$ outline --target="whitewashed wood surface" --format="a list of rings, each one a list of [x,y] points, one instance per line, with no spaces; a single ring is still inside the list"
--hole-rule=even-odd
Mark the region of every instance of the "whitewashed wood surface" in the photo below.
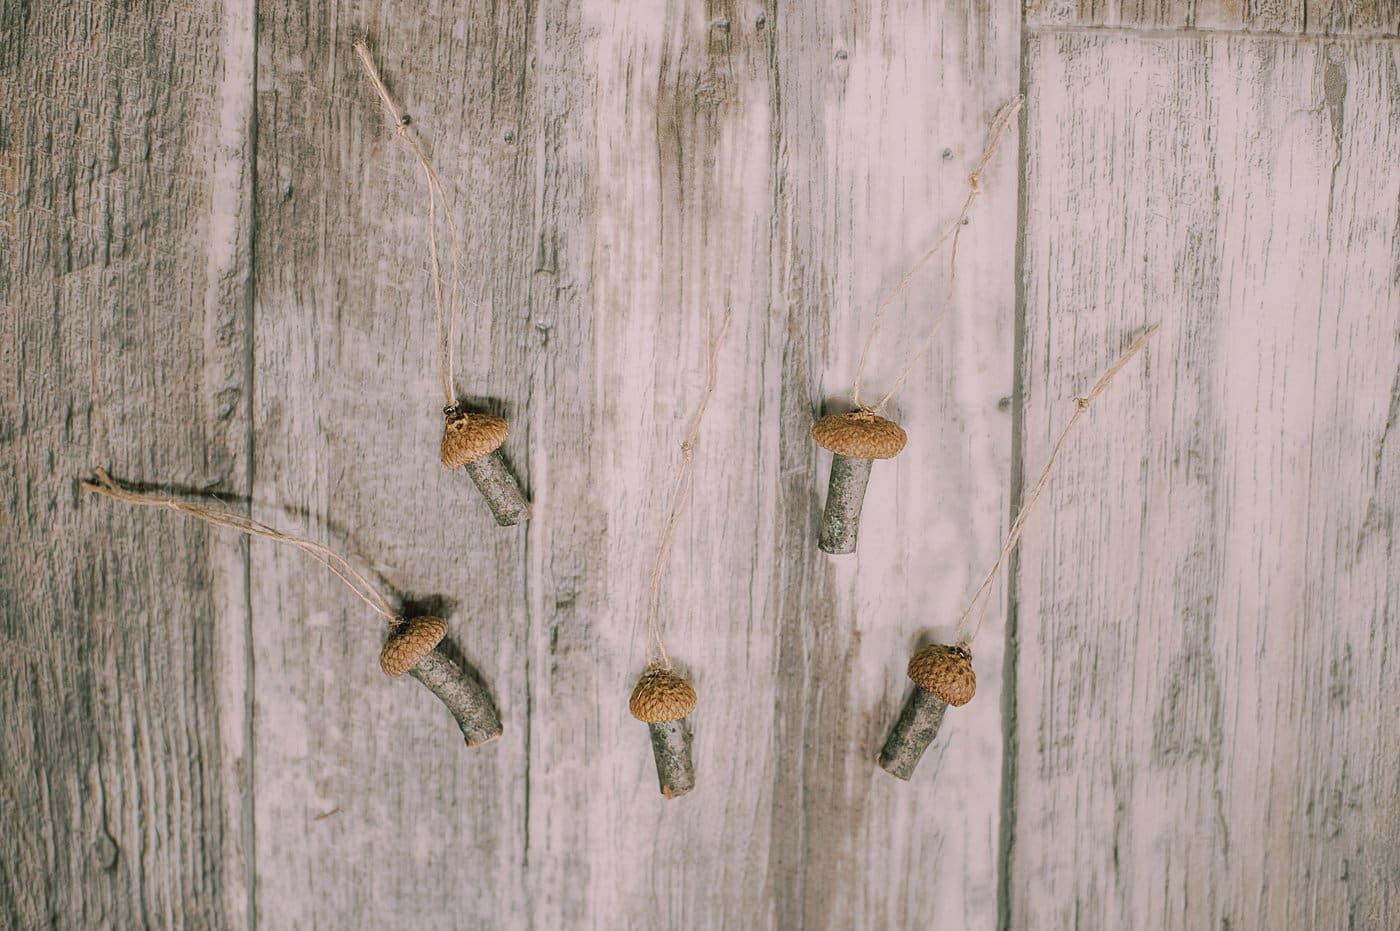
[[[1400,754],[1393,515],[1400,497],[1393,431],[1400,399],[1400,84],[1393,1],[1317,10],[1055,9],[1010,3],[627,5],[595,1],[465,6],[172,2],[0,7],[0,445],[6,453],[0,579],[0,927],[461,928],[1388,928],[1400,923]],[[814,415],[845,401],[872,307],[957,210],[992,113],[1023,89],[1023,125],[994,160],[964,239],[952,319],[893,405],[910,447],[874,470],[859,556],[831,559],[814,546],[829,458],[806,437]],[[469,751],[431,695],[377,671],[378,619],[302,555],[76,493],[95,464],[131,481],[205,495],[348,552],[406,607],[439,611],[502,709],[504,739]],[[350,52],[363,34],[453,192],[470,272],[459,350],[459,394],[512,420],[506,453],[536,503],[529,525],[498,529],[466,476],[442,470],[425,211],[417,175]],[[906,691],[906,656],[924,638],[944,638],[996,549],[1015,501],[1080,392],[1139,326],[1160,319],[1164,329],[1081,426],[975,648],[979,697],[955,711],[911,784],[889,779],[873,757]],[[727,306],[735,315],[661,606],[669,649],[696,682],[697,791],[673,803],[658,796],[645,729],[625,711],[642,660],[646,582],[687,417],[702,388],[706,333]],[[868,384],[887,387],[936,310],[947,275],[921,276],[878,339]]]
[[[1028,42],[1023,344],[1024,462],[1042,462],[1072,402],[1139,325],[1160,320],[1162,328],[1139,371],[1126,371],[1070,447],[1044,506],[1054,515],[1024,537],[1017,586],[1015,842],[1009,876],[1013,927],[1133,927],[1148,915],[1156,926],[1188,928],[1395,928],[1400,921],[1400,734],[1393,711],[1400,702],[1400,590],[1394,517],[1400,505],[1400,464],[1393,435],[1400,412],[1400,119],[1400,43],[1328,45],[1248,37],[1172,39],[1053,33]]]

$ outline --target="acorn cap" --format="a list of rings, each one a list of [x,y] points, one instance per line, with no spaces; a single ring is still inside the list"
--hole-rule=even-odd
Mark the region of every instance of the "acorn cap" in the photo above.
[[[444,413],[446,418],[440,450],[440,457],[443,464],[450,468],[457,468],[488,455],[500,447],[506,439],[509,431],[507,420],[492,415],[463,411],[456,408],[447,408]]]
[[[697,704],[696,692],[688,680],[671,671],[653,664],[639,677],[630,697],[629,708],[634,718],[647,723],[664,723],[678,720],[687,716]]]
[[[391,632],[381,651],[380,666],[384,673],[392,677],[399,677],[411,669],[443,640],[447,630],[447,624],[441,618],[424,616],[411,619],[398,624]]]
[[[811,436],[819,445],[837,454],[856,459],[886,459],[894,457],[905,447],[907,434],[897,423],[868,411],[858,410],[845,413],[828,415],[820,419],[811,430]]]
[[[940,644],[934,644],[925,647],[914,654],[908,665],[908,676],[916,685],[952,706],[962,706],[972,699],[975,693],[976,679],[969,654],[963,647]]]

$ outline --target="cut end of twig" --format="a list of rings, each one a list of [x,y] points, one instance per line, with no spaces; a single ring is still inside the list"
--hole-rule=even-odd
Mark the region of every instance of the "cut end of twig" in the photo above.
[[[503,733],[498,731],[482,738],[478,739],[466,738],[465,742],[468,747],[471,748],[488,744],[500,739]]]

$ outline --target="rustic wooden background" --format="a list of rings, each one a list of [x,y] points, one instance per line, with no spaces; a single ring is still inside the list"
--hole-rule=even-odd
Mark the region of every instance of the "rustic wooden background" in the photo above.
[[[574,0],[529,4],[155,0],[143,3],[0,3],[0,520],[0,925],[9,928],[1392,928],[1400,926],[1400,169],[1400,8],[1394,0],[1239,2],[626,3]],[[1019,91],[1027,108],[991,168],[964,241],[953,318],[895,403],[910,448],[874,474],[860,556],[832,560],[814,546],[828,459],[806,437],[815,412],[846,394],[872,305],[956,210],[991,114]],[[76,482],[100,464],[122,479],[205,494],[353,553],[401,600],[441,610],[500,703],[505,738],[471,751],[426,691],[377,672],[377,619],[304,556],[162,514],[79,497]],[[470,267],[459,389],[514,421],[507,452],[536,502],[527,527],[498,529],[466,479],[435,464],[438,412],[423,206],[412,160],[390,132],[350,47],[364,33],[453,191]],[[976,645],[979,697],[954,713],[912,783],[896,783],[872,762],[906,689],[902,665],[921,638],[946,636],[1078,392],[1150,321],[1163,330],[1078,430]],[[641,657],[645,586],[685,417],[702,386],[705,327],[727,305],[736,315],[662,607],[670,648],[697,683],[698,791],[675,803],[657,796],[645,730],[625,710]],[[878,341],[871,384],[888,385],[939,302],[946,275],[921,276]]]

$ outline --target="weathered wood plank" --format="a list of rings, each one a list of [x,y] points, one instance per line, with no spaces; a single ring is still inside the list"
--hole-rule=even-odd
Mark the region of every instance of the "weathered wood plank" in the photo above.
[[[253,546],[258,915],[264,927],[455,927],[506,924],[529,912],[524,883],[530,701],[524,684],[526,526],[499,528],[470,478],[437,462],[442,420],[428,260],[427,215],[418,167],[390,127],[351,49],[351,39],[367,29],[386,78],[416,124],[439,172],[452,189],[469,274],[457,356],[460,394],[513,421],[504,452],[529,488],[529,346],[540,342],[523,305],[530,259],[530,162],[523,134],[529,19],[518,5],[423,8],[416,4],[358,4],[308,11],[303,4],[271,2],[259,9],[256,504],[304,513],[314,534],[366,561],[396,596],[447,619],[450,637],[483,678],[503,717],[503,738],[469,750],[443,707],[417,683],[385,678],[376,659],[384,631],[373,614],[299,553]]]
[[[173,515],[129,512],[109,501],[79,500],[77,480],[103,464],[120,477],[241,493],[247,483],[247,298],[250,189],[246,137],[251,95],[250,25],[237,5],[182,1],[129,8],[108,4],[6,5],[0,13],[0,303],[5,309],[0,352],[0,444],[6,464],[0,494],[5,543],[0,561],[0,656],[6,670],[0,708],[0,925],[8,928],[194,926],[243,927],[247,900],[242,742],[246,705],[230,681],[242,668],[246,617],[245,546]]]
[[[770,341],[779,423],[779,463],[772,605],[762,613],[778,626],[777,714],[769,751],[775,760],[770,873],[777,899],[777,927],[995,927],[1000,762],[1001,618],[992,616],[975,650],[981,690],[973,703],[950,714],[912,782],[904,784],[877,768],[875,758],[906,697],[905,665],[920,639],[947,637],[976,578],[994,556],[1006,506],[1010,418],[997,403],[1011,392],[1016,151],[1014,132],[984,179],[985,190],[961,244],[955,308],[931,353],[895,400],[890,414],[908,430],[909,444],[896,460],[876,464],[863,511],[860,549],[854,557],[827,557],[813,547],[830,460],[806,435],[823,404],[845,402],[874,304],[957,213],[993,113],[1017,90],[1019,15],[1015,6],[949,4],[913,9],[823,7],[777,18],[779,255],[773,313],[783,327]],[[893,311],[876,344],[865,382],[871,390],[887,390],[939,308],[947,278],[936,262]]]
[[[538,494],[530,548],[542,580],[532,587],[530,877],[534,923],[543,926],[885,927],[923,914],[962,915],[987,928],[995,919],[998,650],[988,647],[989,682],[975,782],[952,790],[947,835],[925,823],[881,848],[893,825],[919,825],[920,796],[874,769],[881,732],[902,698],[902,666],[920,623],[907,621],[944,582],[914,571],[931,542],[910,529],[905,547],[872,545],[870,558],[838,570],[815,548],[822,479],[807,431],[820,404],[827,321],[840,320],[845,367],[832,381],[847,381],[869,306],[961,197],[989,115],[1015,85],[1015,10],[970,24],[940,11],[912,28],[904,18],[728,8],[672,10],[664,20],[589,5],[541,14],[539,57],[563,70],[541,77],[537,130],[543,162],[534,315],[550,336],[535,398],[548,399],[530,454]],[[958,375],[969,400],[948,403],[976,426],[945,434],[953,464],[937,487],[918,481],[931,461],[914,454],[877,497],[879,518],[893,526],[896,493],[914,516],[932,511],[935,489],[984,502],[979,542],[994,553],[1000,483],[993,468],[975,472],[959,461],[967,443],[983,468],[1007,457],[991,436],[1009,379],[990,394],[967,350],[1010,349],[1012,158],[992,178],[984,225],[968,239],[964,286],[994,307],[949,327],[966,365],[955,375],[937,374],[947,355],[923,368],[907,395],[927,397]],[[721,364],[722,383],[701,437],[693,511],[683,524],[661,609],[671,651],[700,690],[694,726],[698,788],[674,803],[657,796],[645,728],[626,715],[626,695],[641,666],[646,585],[687,414],[702,388],[706,327],[728,304],[736,318]],[[981,867],[982,882],[928,881],[939,855],[954,847]],[[924,38],[946,21],[987,39],[931,58]],[[895,351],[927,322],[913,301],[913,318],[886,333]],[[903,101],[941,83],[959,88],[940,105],[908,106]],[[966,579],[984,557],[958,547],[956,559]],[[899,620],[858,621],[859,608],[905,613]],[[874,191],[873,203],[853,205],[841,191]],[[863,295],[860,308],[831,296],[832,288]],[[902,120],[870,155],[878,126]],[[975,104],[961,96],[974,84],[986,84]],[[947,161],[927,158],[944,145],[956,149]],[[866,655],[862,636],[888,647]],[[950,615],[961,594],[942,592]],[[893,605],[874,592],[897,587]],[[928,202],[904,204],[912,187]]]
[[[764,874],[768,828],[761,820],[768,792],[764,684],[771,681],[771,645],[752,636],[754,588],[770,569],[757,555],[763,517],[755,500],[767,474],[755,436],[764,393],[754,359],[766,346],[770,216],[769,35],[738,7],[673,5],[663,14],[586,2],[541,16],[539,54],[559,72],[542,75],[535,125],[544,179],[537,206],[542,254],[531,304],[537,317],[554,324],[538,373],[548,493],[546,520],[532,529],[539,582],[532,647],[531,888],[539,896],[531,920],[543,928],[767,924],[772,906]],[[707,342],[728,305],[735,322],[719,362],[721,381],[697,447],[695,499],[679,533],[660,607],[668,648],[700,693],[691,718],[697,787],[679,800],[659,795],[648,730],[627,712],[627,697],[643,665],[648,576],[660,538],[686,423],[704,385]]]
[[[1151,39],[1054,34],[1030,40],[1025,235],[1025,464],[1041,463],[1074,395],[1145,321],[1163,325],[1139,372],[1123,374],[1066,453],[1040,519],[1022,542],[1019,607],[1016,833],[1010,883],[1011,927],[1394,927],[1400,923],[1400,807],[1396,604],[1400,604],[1393,513],[1400,498],[1400,464],[1393,439],[1400,387],[1400,184],[1392,154],[1400,148],[1400,49],[1375,43],[1331,46],[1245,38]]]
[[[1395,37],[1400,34],[1400,0],[1235,0],[1025,0],[1026,21],[1028,28],[1082,26],[1153,30],[1241,31],[1322,36]]]
[[[319,116],[345,100],[347,57],[306,56],[348,28],[275,14],[263,20],[262,121],[259,367],[279,375],[259,406],[258,500],[302,505],[350,530],[391,579],[414,572],[418,589],[448,594],[498,576],[478,657],[496,681],[508,732],[487,775],[438,742],[445,722],[428,716],[411,733],[421,764],[397,766],[381,735],[403,712],[358,713],[350,734],[307,717],[307,706],[364,707],[354,696],[375,688],[372,642],[337,651],[306,684],[307,653],[269,613],[258,615],[259,904],[265,920],[450,924],[468,902],[474,914],[520,915],[519,924],[608,928],[638,922],[782,927],[839,920],[876,927],[934,910],[988,927],[993,921],[999,652],[989,643],[974,780],[952,790],[948,831],[911,831],[874,856],[860,842],[914,819],[920,796],[875,770],[874,753],[905,688],[900,670],[921,623],[857,620],[899,577],[897,602],[868,609],[917,613],[935,591],[949,622],[963,593],[921,571],[931,540],[901,529],[902,549],[877,545],[834,586],[814,534],[821,476],[807,430],[819,405],[828,318],[843,326],[834,380],[846,382],[869,307],[960,200],[990,113],[1014,88],[1016,14],[929,13],[918,28],[870,10],[855,18],[688,10],[655,17],[589,4],[543,8],[532,27],[529,124],[519,164],[473,171],[480,147],[433,147],[439,171],[472,192],[476,280],[496,288],[490,343],[477,339],[473,392],[507,396],[536,503],[527,544],[487,534],[470,513],[418,520],[412,501],[453,493],[406,458],[369,463],[353,422],[385,429],[384,411],[432,395],[431,359],[406,389],[374,368],[379,346],[431,346],[420,210],[409,186],[370,189],[361,161],[396,157],[402,178],[413,166],[384,137]],[[992,304],[950,324],[944,349],[908,385],[906,397],[933,397],[955,382],[967,399],[938,402],[970,426],[937,431],[931,404],[906,420],[940,439],[891,472],[874,508],[886,526],[895,525],[896,496],[919,521],[948,493],[968,509],[965,536],[938,559],[967,581],[994,550],[1006,450],[994,440],[1009,384],[987,385],[981,359],[1009,349],[1012,158],[1008,151],[964,247],[963,296]],[[625,698],[640,667],[646,584],[686,415],[699,394],[707,330],[728,304],[737,316],[699,452],[695,507],[682,529],[662,609],[672,651],[701,689],[694,725],[699,787],[675,804],[657,796],[645,728],[628,717]],[[443,25],[396,11],[378,46],[416,49],[389,78],[407,94],[425,132],[447,99],[483,106],[488,95],[429,64],[481,54],[438,39]],[[275,553],[254,552],[258,602],[304,613],[313,593],[338,606],[327,625],[362,616],[352,601]],[[453,819],[445,840],[486,888],[422,888],[441,849],[397,837],[392,824],[423,815]],[[873,378],[890,378],[937,293],[933,275],[887,332]],[[981,884],[926,879],[950,847],[979,867]],[[386,448],[420,449],[436,425],[407,418],[387,427]],[[307,337],[321,294],[367,294]],[[931,57],[924,37],[948,21],[970,39]],[[381,255],[347,254],[344,242],[375,241],[385,223],[396,237]],[[364,870],[369,850],[402,866],[385,879]],[[509,314],[510,296],[529,272],[528,313]],[[534,232],[516,242],[522,216],[520,193],[533,198]],[[479,109],[437,134],[472,137]],[[957,87],[935,104],[906,105],[938,85]],[[832,287],[860,294],[859,307],[824,297]],[[334,397],[333,416],[302,399]],[[947,477],[931,486],[919,474],[937,466]],[[505,620],[528,605],[528,630]],[[320,648],[345,641],[328,626]],[[846,187],[876,193],[852,204]],[[863,635],[886,647],[864,655]]]

